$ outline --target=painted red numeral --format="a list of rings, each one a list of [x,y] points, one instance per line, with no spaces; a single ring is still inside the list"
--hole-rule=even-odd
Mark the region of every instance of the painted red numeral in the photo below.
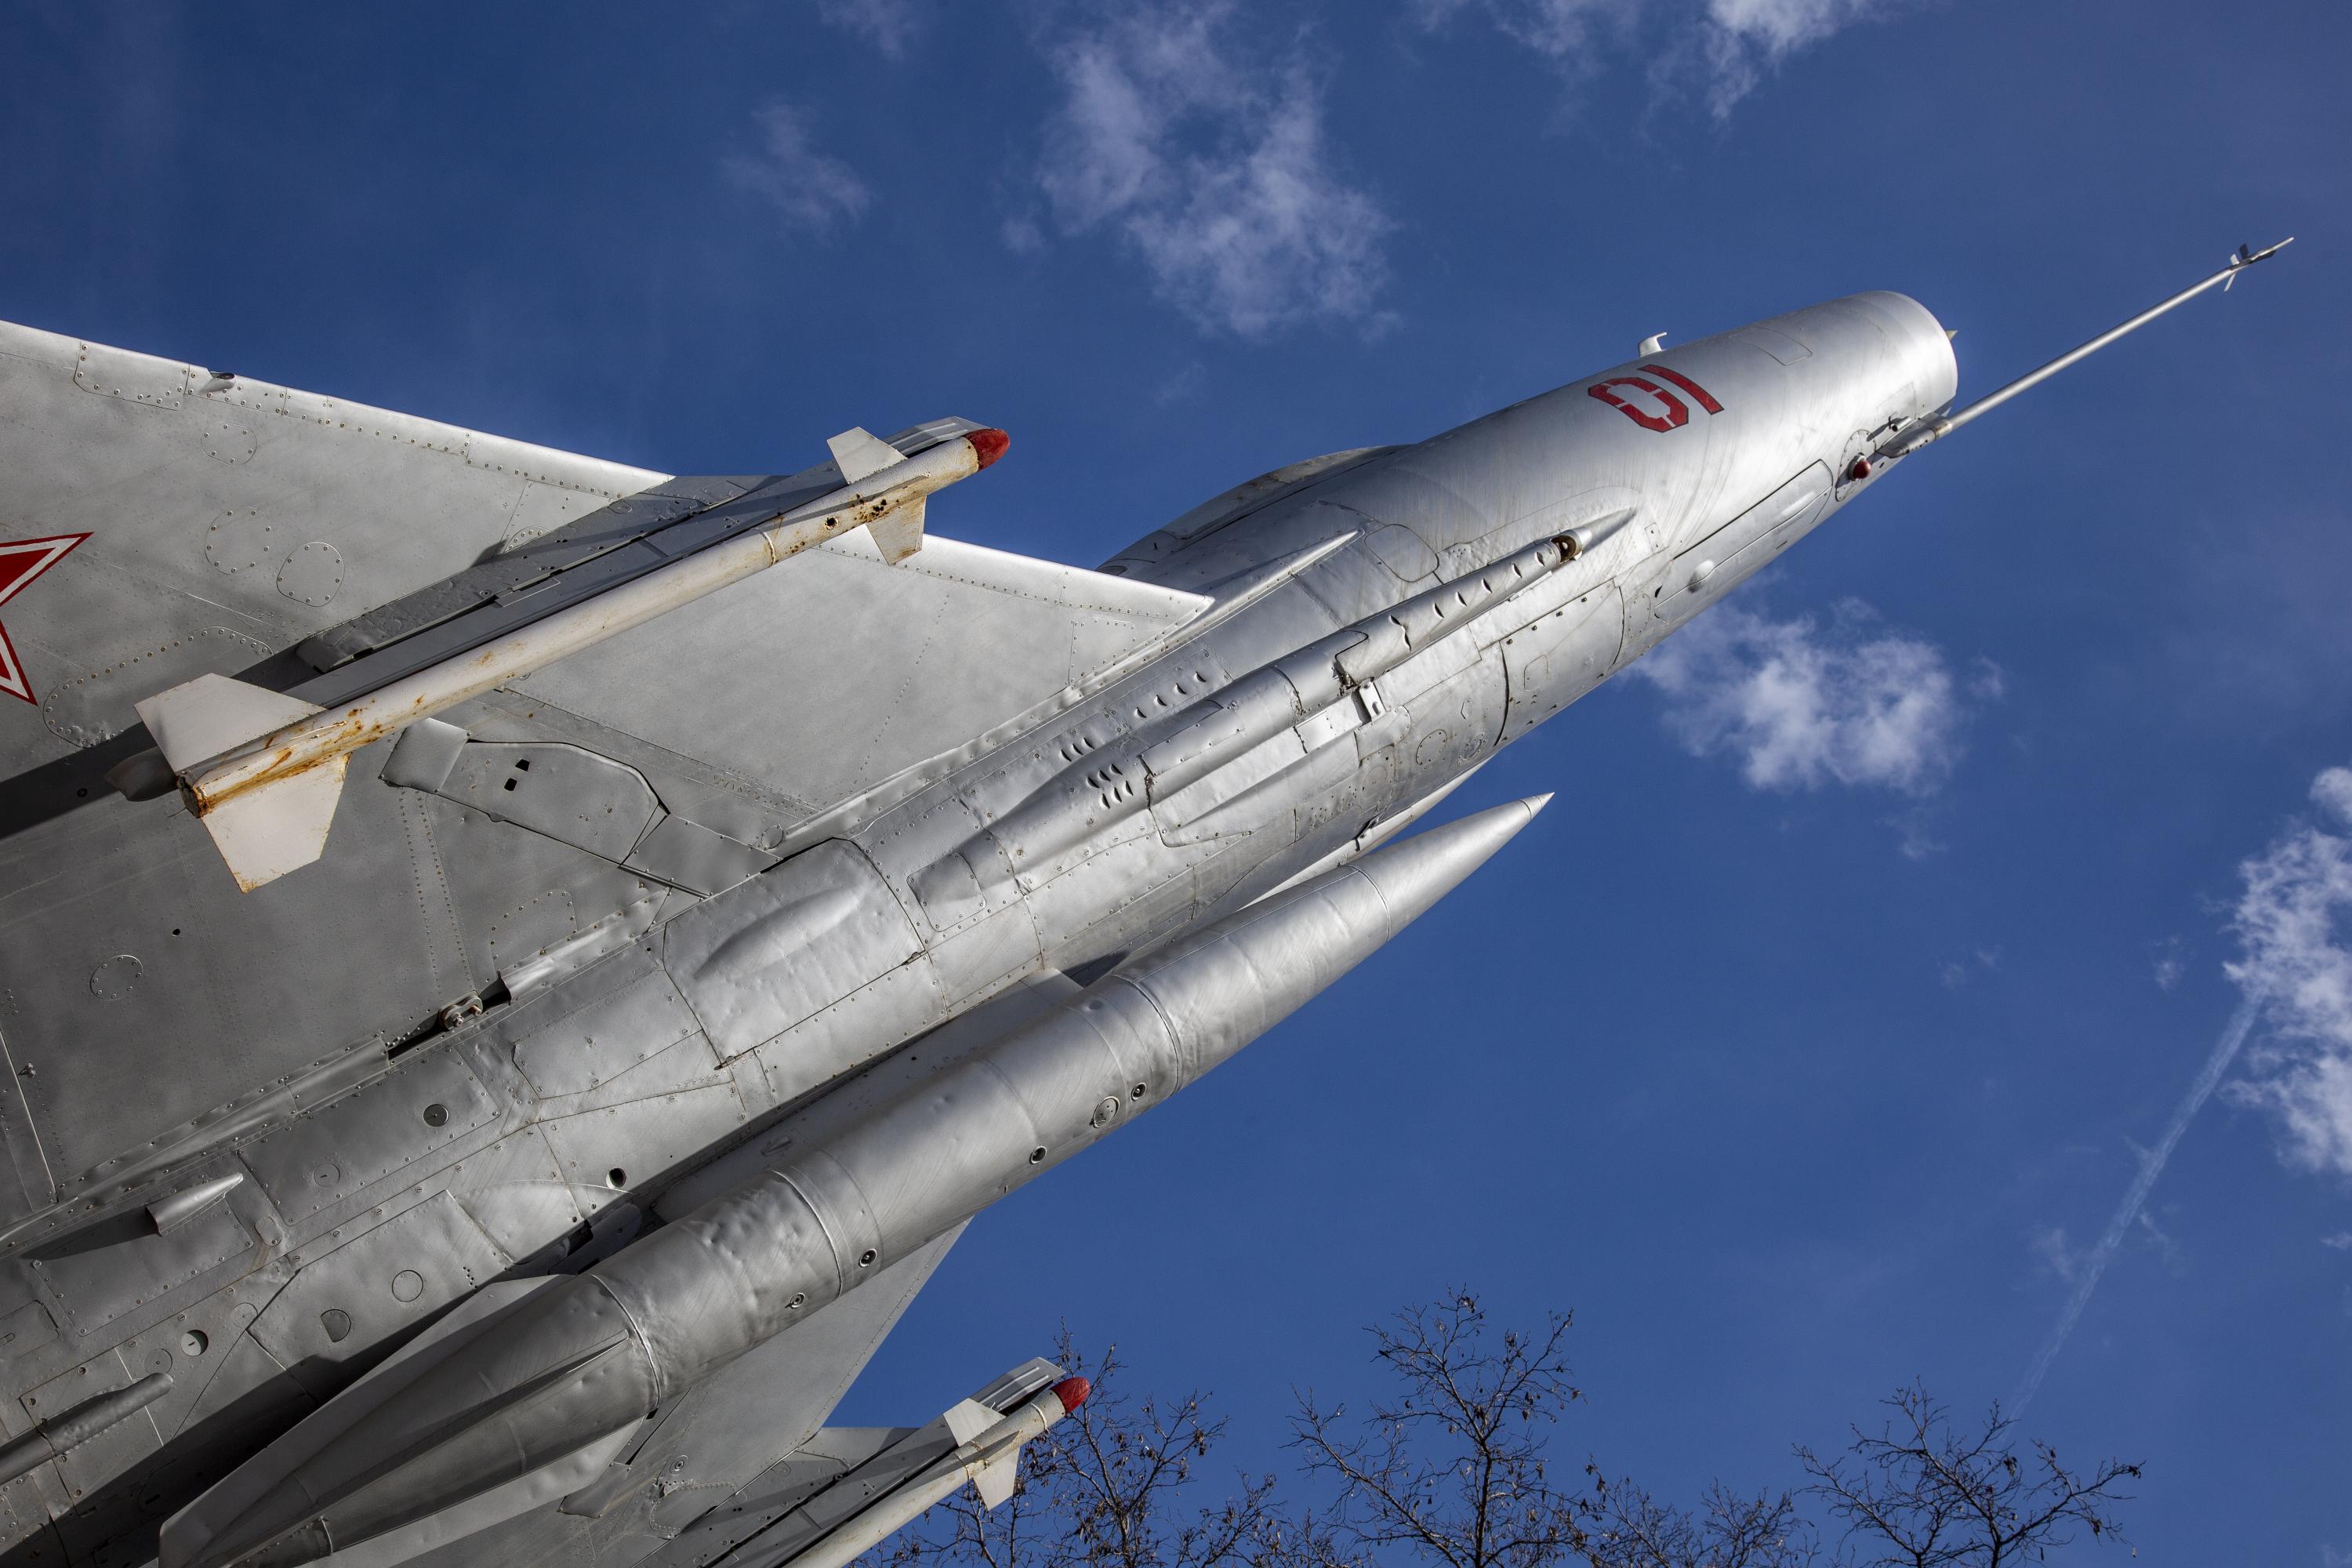
[[[1654,383],[1641,376],[1618,376],[1603,380],[1589,388],[1589,395],[1617,408],[1638,425],[1649,430],[1663,432],[1685,425],[1689,419],[1689,410],[1684,403]],[[1663,416],[1646,412],[1611,390],[1621,385],[1635,388],[1655,399],[1664,410]]]
[[[1710,416],[1724,411],[1722,405],[1700,385],[1686,376],[1662,365],[1654,363],[1647,363],[1638,367],[1643,372],[1663,378],[1693,396]]]
[[[1647,376],[1654,375],[1689,395],[1711,416],[1723,412],[1723,405],[1706,390],[1687,376],[1657,363],[1644,363],[1638,368],[1645,374],[1614,376],[1589,387],[1589,395],[1610,405],[1646,429],[1663,432],[1685,426],[1690,418],[1688,405]],[[1651,413],[1612,390],[1620,387],[1632,387],[1655,400],[1661,413]]]

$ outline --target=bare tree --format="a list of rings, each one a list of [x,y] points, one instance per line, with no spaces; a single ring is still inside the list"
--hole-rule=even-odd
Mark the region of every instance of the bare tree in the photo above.
[[[1565,1492],[1553,1483],[1548,1446],[1555,1427],[1581,1395],[1563,1352],[1572,1316],[1552,1313],[1538,1333],[1492,1329],[1475,1296],[1465,1290],[1447,1302],[1408,1309],[1372,1331],[1377,1357],[1391,1373],[1396,1391],[1351,1430],[1341,1410],[1302,1400],[1294,1439],[1309,1469],[1339,1485],[1332,1507],[1293,1525],[1277,1540],[1276,1554],[1302,1568],[1348,1568],[1403,1554],[1439,1568],[1539,1568],[1580,1557],[1596,1568],[1801,1568],[1817,1554],[1789,1496],[1742,1498],[1717,1485],[1696,1513],[1663,1505],[1630,1481],[1611,1483],[1589,1462],[1590,1491]]]
[[[1235,1492],[1207,1507],[1192,1501],[1197,1468],[1224,1434],[1224,1420],[1206,1418],[1198,1391],[1167,1406],[1149,1396],[1135,1402],[1120,1387],[1116,1346],[1108,1347],[1089,1365],[1066,1328],[1056,1343],[1055,1359],[1066,1367],[1081,1368],[1093,1387],[1079,1409],[1023,1449],[1020,1485],[1012,1498],[992,1511],[961,1490],[894,1541],[879,1559],[887,1568],[938,1568],[975,1563],[982,1568],[1240,1568],[1257,1560],[1260,1542],[1271,1535],[1272,1477],[1237,1477]]]
[[[1395,1390],[1387,1399],[1372,1403],[1369,1420],[1349,1426],[1343,1406],[1322,1407],[1303,1395],[1293,1438],[1308,1472],[1338,1484],[1330,1508],[1300,1522],[1282,1539],[1283,1553],[1315,1568],[1342,1568],[1398,1554],[1445,1568],[1544,1568],[1585,1552],[1593,1503],[1554,1485],[1546,1451],[1549,1436],[1567,1407],[1581,1398],[1562,1352],[1571,1317],[1555,1312],[1535,1334],[1506,1329],[1494,1335],[1475,1296],[1464,1292],[1449,1302],[1409,1308],[1372,1330],[1377,1357],[1392,1373]]]
[[[1787,1492],[1748,1497],[1715,1482],[1696,1512],[1661,1502],[1629,1480],[1609,1483],[1601,1479],[1597,1468],[1587,1467],[1595,1477],[1599,1503],[1585,1555],[1594,1568],[1805,1568],[1820,1556],[1816,1535]]]
[[[2084,1531],[2095,1539],[2122,1541],[2112,1509],[2133,1497],[2122,1485],[2141,1476],[2140,1467],[2108,1458],[2086,1472],[2069,1470],[2050,1445],[2035,1442],[2025,1458],[2016,1452],[2012,1422],[1993,1405],[1980,1429],[1964,1432],[1952,1426],[1945,1408],[1915,1384],[1885,1401],[1890,1413],[1874,1436],[1855,1426],[1847,1452],[1827,1460],[1801,1446],[1796,1455],[1815,1481],[1807,1490],[1825,1500],[1832,1518],[1845,1526],[1845,1546],[1854,1563],[1877,1568],[1998,1568],[2008,1563],[2038,1563]]]
[[[2021,1458],[1997,1405],[1980,1428],[1963,1433],[1920,1387],[1897,1391],[1878,1435],[1855,1428],[1850,1445],[1828,1460],[1800,1446],[1794,1454],[1812,1482],[1801,1493],[1738,1494],[1717,1482],[1693,1510],[1675,1506],[1587,1462],[1573,1491],[1556,1484],[1548,1447],[1562,1418],[1581,1398],[1564,1354],[1570,1317],[1553,1313],[1534,1334],[1491,1326],[1474,1294],[1406,1310],[1370,1331],[1391,1384],[1360,1420],[1302,1394],[1291,1437],[1307,1477],[1329,1492],[1325,1506],[1286,1515],[1276,1510],[1274,1478],[1242,1476],[1219,1503],[1197,1504],[1198,1469],[1226,1430],[1193,1394],[1171,1405],[1126,1395],[1112,1350],[1087,1368],[1095,1391],[1077,1411],[1024,1451],[1022,1488],[993,1513],[960,1493],[886,1551],[882,1568],[1994,1568],[2039,1563],[2081,1532],[2120,1541],[2114,1513],[2140,1468],[2114,1459],[2075,1473],[2042,1443]],[[1800,1510],[1799,1496],[1820,1498],[1843,1536],[1832,1555]],[[1085,1365],[1066,1331],[1057,1349],[1064,1365]]]

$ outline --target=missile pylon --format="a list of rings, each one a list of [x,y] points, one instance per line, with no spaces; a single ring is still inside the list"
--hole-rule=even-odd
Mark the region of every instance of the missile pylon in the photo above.
[[[1549,796],[1494,807],[1377,850],[1129,960],[1044,1015],[954,1058],[855,1118],[819,1117],[824,1101],[738,1153],[740,1182],[582,1274],[518,1288],[430,1346],[413,1347],[299,1425],[165,1525],[161,1568],[291,1568],[371,1541],[370,1562],[396,1563],[428,1544],[463,1537],[584,1484],[651,1410],[1201,1077],[1284,1019],[1381,947],[1511,840]]]

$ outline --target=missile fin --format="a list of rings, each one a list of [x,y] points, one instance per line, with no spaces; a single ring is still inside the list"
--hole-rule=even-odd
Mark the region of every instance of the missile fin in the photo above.
[[[861,427],[853,427],[828,439],[828,448],[842,474],[845,483],[854,485],[875,473],[905,460],[904,454]]]
[[[867,531],[887,563],[894,564],[900,563],[921,549],[924,536],[926,501],[924,498],[918,498],[868,524]]]
[[[249,891],[320,858],[339,800],[347,758],[339,755],[329,763],[232,797],[200,816],[241,890]],[[313,704],[218,674],[209,674],[142,700],[135,706],[170,766],[183,777],[210,759],[322,710]]]
[[[1021,1447],[1014,1447],[979,1468],[972,1477],[973,1485],[984,1507],[992,1510],[1009,1499],[1014,1490]]]
[[[138,702],[134,709],[173,769],[181,773],[223,752],[322,710],[310,703],[215,673],[207,674]]]
[[[253,788],[219,805],[200,817],[241,891],[248,892],[321,858],[340,797],[349,757],[338,755],[327,763],[285,779]]]
[[[947,1411],[942,1417],[958,1447],[971,1441],[987,1430],[1005,1419],[999,1412],[975,1400],[967,1398]]]

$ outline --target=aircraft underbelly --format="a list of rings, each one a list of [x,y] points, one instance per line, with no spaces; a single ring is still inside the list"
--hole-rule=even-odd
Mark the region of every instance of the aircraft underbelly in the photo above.
[[[1192,1080],[1359,963],[1516,833],[1540,802],[1499,806],[1391,846],[1382,841],[1511,740],[1587,691],[1822,514],[1835,495],[1822,454],[1882,415],[1874,391],[1830,362],[1892,352],[1868,300],[1825,306],[1795,363],[1723,339],[1529,400],[1426,443],[1296,465],[1088,574],[944,542],[896,565],[908,520],[717,588],[696,610],[632,622],[541,665],[524,659],[531,594],[593,606],[611,584],[662,584],[743,518],[813,502],[948,449],[928,436],[835,437],[835,464],[767,481],[666,481],[332,626],[297,614],[316,675],[289,671],[277,694],[364,704],[369,658],[421,680],[470,657],[468,616],[520,670],[353,752],[321,858],[240,894],[198,820],[133,784],[85,807],[58,793],[104,775],[83,755],[50,766],[41,823],[0,843],[11,1095],[0,1110],[19,1191],[1,1210],[0,1321],[19,1381],[0,1457],[78,1389],[151,1402],[16,1491],[64,1520],[76,1558],[215,1477],[200,1465],[311,1405],[332,1443],[244,1468],[165,1557],[205,1568],[338,1521],[391,1561],[530,1561],[568,1538],[625,1563],[793,1447],[862,1351],[819,1344],[845,1294],[892,1319],[890,1279],[971,1214]],[[635,1423],[726,1404],[712,1372],[791,1363],[793,1344],[818,1353],[788,1422],[740,1407],[679,1449],[709,1472],[658,1486],[622,1438]],[[264,777],[270,747],[174,755],[157,731],[166,774],[204,811],[203,781]],[[413,1351],[461,1322],[488,1347],[435,1382]],[[941,422],[974,468],[985,427]],[[416,1520],[468,1535],[431,1558]],[[171,396],[221,398],[190,366]],[[1779,419],[1799,433],[1777,445],[1743,437]]]

